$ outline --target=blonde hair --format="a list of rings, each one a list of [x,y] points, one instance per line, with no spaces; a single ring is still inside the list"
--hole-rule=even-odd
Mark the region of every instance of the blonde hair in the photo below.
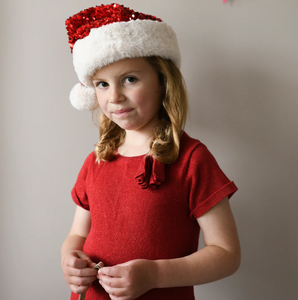
[[[150,146],[150,152],[146,155],[150,155],[157,160],[169,164],[174,162],[177,158],[179,154],[181,133],[184,128],[187,116],[188,106],[187,94],[183,77],[178,67],[170,60],[154,56],[145,58],[152,66],[158,74],[160,82],[164,90],[161,108],[159,114],[160,123],[154,128],[154,136]],[[120,127],[115,123],[101,113],[99,120],[100,140],[95,146],[95,154],[98,161],[111,161],[115,156],[117,148],[122,145],[125,139],[125,130]],[[100,106],[97,105],[93,112]]]

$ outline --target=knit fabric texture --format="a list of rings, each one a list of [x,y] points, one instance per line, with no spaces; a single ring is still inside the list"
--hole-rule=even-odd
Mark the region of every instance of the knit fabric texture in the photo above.
[[[74,203],[91,212],[92,226],[84,246],[84,251],[95,262],[102,261],[107,266],[111,266],[140,258],[152,260],[177,258],[189,255],[197,250],[200,229],[196,219],[201,216],[225,197],[230,197],[236,192],[237,188],[234,183],[227,178],[205,145],[183,133],[181,140],[180,156],[173,164],[165,165],[158,163],[153,167],[154,161],[143,156],[127,157],[117,155],[113,161],[97,163],[94,153],[90,154],[85,161],[72,191]],[[137,299],[171,300],[175,299],[194,300],[194,294],[193,287],[178,287],[180,288],[152,289]],[[106,300],[111,299],[96,280],[87,292],[86,300],[97,299]],[[147,186],[140,177],[145,171],[147,179]],[[71,300],[78,299],[78,295],[72,294]],[[154,187],[150,189],[150,182],[154,183]]]

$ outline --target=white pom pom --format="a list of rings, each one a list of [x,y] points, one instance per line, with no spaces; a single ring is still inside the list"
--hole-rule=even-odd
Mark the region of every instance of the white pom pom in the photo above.
[[[97,101],[95,89],[90,87],[83,86],[82,84],[78,83],[72,89],[69,96],[71,104],[77,109],[80,110],[92,110]]]

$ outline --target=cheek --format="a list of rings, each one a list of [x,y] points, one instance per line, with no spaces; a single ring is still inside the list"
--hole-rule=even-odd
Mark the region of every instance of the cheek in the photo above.
[[[98,95],[98,92],[96,95],[97,101],[101,110],[104,111],[106,110],[105,102],[104,102],[103,98]]]
[[[161,100],[160,100],[157,98],[153,99],[153,98],[149,99],[148,99],[146,103],[143,107],[143,113],[145,117],[150,117],[150,118],[159,114],[160,109],[161,105]]]

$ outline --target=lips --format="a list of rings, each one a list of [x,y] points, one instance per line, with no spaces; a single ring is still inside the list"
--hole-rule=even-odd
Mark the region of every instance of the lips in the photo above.
[[[119,116],[124,116],[126,115],[133,110],[132,108],[128,108],[126,109],[122,109],[114,111],[113,114]]]

